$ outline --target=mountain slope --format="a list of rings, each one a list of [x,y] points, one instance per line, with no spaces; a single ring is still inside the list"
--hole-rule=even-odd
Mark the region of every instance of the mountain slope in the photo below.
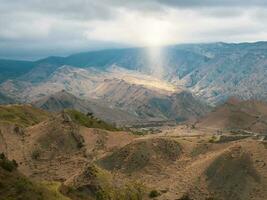
[[[136,122],[140,123],[141,121],[144,123],[155,121],[155,122],[166,121],[183,121],[187,119],[195,118],[204,114],[210,109],[193,95],[183,89],[163,80],[131,70],[122,69],[116,66],[112,66],[106,71],[102,71],[91,69],[82,69],[69,66],[62,66],[44,80],[38,83],[32,83],[18,80],[7,82],[2,85],[2,90],[14,98],[18,100],[30,101],[38,107],[50,110],[57,111],[66,108],[73,108],[83,112],[92,112],[98,117],[107,121],[119,124],[132,124]],[[58,92],[63,90],[71,93],[74,95],[69,95],[63,92]]]
[[[61,111],[65,109],[74,109],[86,114],[88,113],[92,113],[95,117],[102,119],[108,122],[115,123],[118,125],[121,125],[127,123],[133,123],[138,121],[137,117],[126,112],[118,109],[108,107],[108,105],[102,104],[95,101],[85,100],[80,99],[69,93],[64,90],[63,90],[56,93],[46,97],[42,98],[41,99],[37,101],[32,103],[35,107],[37,107],[50,111],[57,112]]]
[[[202,115],[208,111],[209,107],[202,103],[198,100],[192,95],[188,92],[184,91],[170,91],[162,89],[154,88],[147,88],[147,86],[128,83],[127,81],[119,79],[107,79],[92,91],[92,95],[96,96],[97,98],[102,99],[109,103],[115,107],[119,107],[122,109],[132,113],[135,113],[143,119],[148,119],[157,121],[160,120],[173,120],[182,121],[186,119],[194,118],[198,116]]]
[[[1,93],[0,94],[0,105],[5,104],[11,104],[16,102],[12,99]]]
[[[22,75],[28,72],[33,68],[34,68],[34,63],[29,61],[24,61],[8,60],[0,59],[0,83],[1,83],[9,79],[12,79],[17,78]]]
[[[186,50],[195,52],[209,57],[208,61],[203,65],[200,65],[196,68],[189,71],[179,80],[196,95],[205,99],[211,103],[217,104],[226,100],[233,95],[244,100],[252,99],[265,100],[267,95],[266,91],[267,85],[265,78],[267,71],[267,42],[259,42],[257,43],[248,43],[232,44],[222,43],[191,45],[185,46]],[[183,46],[181,47],[177,46],[177,48],[183,48]]]
[[[253,100],[247,101],[242,101],[235,99],[231,98],[224,104],[216,108],[213,112],[209,113],[198,121],[196,124],[197,127],[205,127],[221,129],[226,129],[230,130],[239,129],[256,132],[263,133],[267,132],[267,104],[265,103]]]
[[[10,161],[3,155],[5,154],[0,154],[0,181],[1,185],[0,190],[0,195],[1,193],[0,199],[20,199],[37,200],[35,199],[44,200],[48,199],[53,200],[71,200],[63,195],[56,189],[54,190],[52,189],[57,188],[57,184],[53,183],[41,183],[31,180],[27,177],[22,174],[16,169],[17,165],[14,161]]]
[[[48,118],[50,115],[50,114],[42,110],[37,109],[29,105],[3,105],[1,106],[0,107],[0,122],[14,123],[15,124],[20,125],[25,127],[33,125],[41,122]]]

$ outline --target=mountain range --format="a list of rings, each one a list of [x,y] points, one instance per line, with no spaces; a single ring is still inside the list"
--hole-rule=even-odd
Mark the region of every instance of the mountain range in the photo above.
[[[230,97],[234,96],[242,100],[265,100],[267,96],[267,83],[265,78],[267,74],[267,42],[233,44],[229,43],[189,44],[162,47],[161,56],[155,57],[152,63],[162,62],[162,70],[160,76],[154,76],[158,66],[151,66],[148,55],[149,49],[145,48],[115,49],[80,53],[64,57],[53,56],[35,61],[22,61],[0,60],[1,83],[0,89],[2,101],[28,103],[40,101],[63,90],[82,100],[97,102],[111,109],[115,109],[124,112],[133,119],[138,118],[149,121],[161,121],[170,120],[181,121],[201,116],[210,110],[210,106],[218,105],[224,102]]]

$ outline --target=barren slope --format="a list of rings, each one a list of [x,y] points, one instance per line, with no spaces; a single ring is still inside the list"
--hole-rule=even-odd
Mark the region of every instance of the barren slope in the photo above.
[[[256,132],[261,133],[265,133],[267,129],[267,104],[262,102],[256,101],[250,100],[252,101],[242,101],[234,99],[230,99],[224,104],[202,118],[196,124],[197,127],[205,127],[217,129],[229,129],[227,130],[236,129],[240,129],[248,131]]]

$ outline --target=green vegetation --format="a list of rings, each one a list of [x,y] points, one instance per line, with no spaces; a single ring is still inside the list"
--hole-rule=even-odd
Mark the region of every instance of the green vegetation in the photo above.
[[[18,165],[15,160],[10,161],[10,159],[9,161],[3,153],[1,153],[0,156],[0,167],[5,170],[11,172],[17,168],[18,166]]]
[[[178,199],[180,200],[192,200],[189,196],[188,194],[184,194],[181,198]]]
[[[214,143],[218,141],[218,139],[214,134],[209,140],[210,143]]]
[[[12,161],[8,160],[4,154],[0,154],[0,199],[7,200],[15,200],[19,199],[24,200],[48,200],[46,199],[53,200],[71,200],[60,193],[58,189],[61,184],[59,183],[40,183],[34,182],[29,179],[21,174],[16,170],[18,164],[14,160]]]
[[[150,199],[151,198],[154,198],[160,196],[161,195],[160,192],[159,192],[156,190],[152,190],[149,194]]]
[[[37,160],[41,157],[40,156],[41,153],[39,149],[35,149],[32,153],[31,155],[32,159]]]
[[[60,191],[61,184],[60,182],[56,182],[52,181],[54,182],[43,182],[39,185],[41,186],[47,189],[48,189],[48,191],[52,193],[54,199],[59,200],[70,200],[69,198],[63,195]]]
[[[144,187],[142,184],[134,182],[120,182],[118,185],[117,182],[114,178],[109,172],[102,169],[93,164],[88,166],[86,170],[81,174],[79,175],[78,180],[83,180],[82,183],[77,182],[77,184],[73,186],[66,189],[66,193],[71,199],[75,199],[86,200],[84,199],[109,200],[139,200],[143,199],[144,193]]]
[[[200,156],[198,155],[205,154],[207,151],[208,153],[209,148],[211,144],[206,143],[202,143],[200,144],[199,144],[195,147],[193,149],[190,154],[190,156],[195,157]]]
[[[83,126],[90,128],[96,128],[103,129],[111,131],[117,131],[120,130],[113,125],[107,123],[97,118],[96,118],[92,115],[86,115],[78,111],[74,110],[65,110],[65,111],[71,118],[74,122]]]
[[[0,106],[0,122],[6,122],[19,125],[23,127],[27,127],[41,122],[48,118],[49,115],[50,114],[44,111],[33,107],[29,105],[8,105],[6,106]]]

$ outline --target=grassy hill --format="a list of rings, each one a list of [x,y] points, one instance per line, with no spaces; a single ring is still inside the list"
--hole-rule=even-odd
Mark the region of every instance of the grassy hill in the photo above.
[[[15,161],[11,161],[6,158],[4,154],[0,154],[0,200],[14,200],[18,199],[25,200],[23,199],[32,200],[47,200],[45,199],[54,200],[71,200],[63,195],[57,190],[60,184],[54,183],[40,183],[34,182],[20,173],[17,169],[17,165]]]
[[[65,110],[65,111],[71,118],[74,122],[80,125],[90,128],[96,128],[103,129],[111,131],[117,131],[118,129],[113,125],[107,123],[97,118],[96,118],[92,115],[86,115],[78,111],[74,110]]]
[[[5,106],[0,106],[0,122],[6,122],[23,126],[24,127],[30,126],[38,123],[47,119],[50,115],[48,112],[35,108],[29,105],[7,105]]]

